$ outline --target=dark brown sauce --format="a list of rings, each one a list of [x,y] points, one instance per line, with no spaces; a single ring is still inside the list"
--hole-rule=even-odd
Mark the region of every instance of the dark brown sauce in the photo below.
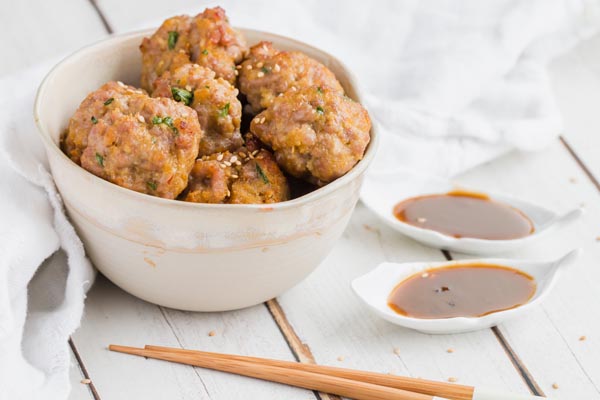
[[[457,317],[480,317],[493,313],[518,307],[528,302],[536,292],[536,285],[534,278],[523,272],[506,266],[488,264],[472,263],[432,269],[412,276],[403,281],[394,288],[388,298],[388,306],[399,314],[410,317],[424,319],[450,318]]]
[[[444,194],[438,194],[422,196],[407,199],[397,204],[393,211],[396,218],[409,224],[458,238],[466,237],[493,240],[503,240],[521,238],[529,235],[534,232],[534,226],[530,219],[521,211],[511,206],[491,199],[485,194],[457,191]]]

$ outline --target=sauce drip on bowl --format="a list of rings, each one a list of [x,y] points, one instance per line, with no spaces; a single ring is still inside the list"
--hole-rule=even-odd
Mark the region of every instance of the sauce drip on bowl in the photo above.
[[[399,314],[413,318],[430,319],[461,317],[480,317],[493,313],[518,307],[528,302],[536,292],[536,284],[533,277],[521,271],[506,266],[487,264],[471,263],[433,269],[413,275],[400,283],[393,289],[388,298],[388,306]]]
[[[439,232],[446,235],[460,238],[464,237],[493,240],[502,240],[522,238],[534,232],[534,226],[530,219],[521,211],[507,204],[492,200],[485,194],[457,191],[444,194],[438,194],[421,196],[410,198],[399,203],[395,206],[393,211],[396,218],[411,225]]]

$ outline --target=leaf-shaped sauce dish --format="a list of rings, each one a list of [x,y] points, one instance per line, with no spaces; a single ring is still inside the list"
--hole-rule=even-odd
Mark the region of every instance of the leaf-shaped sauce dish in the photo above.
[[[555,260],[545,261],[534,261],[507,259],[487,259],[439,262],[383,263],[370,272],[352,281],[352,288],[357,296],[375,313],[391,323],[426,333],[435,334],[446,334],[466,332],[488,328],[499,324],[506,320],[523,314],[542,301],[549,293],[566,268],[573,264],[579,256],[581,250],[577,249]],[[391,303],[392,295],[403,285],[414,279],[433,279],[442,271],[452,269],[469,268],[475,265],[493,267],[504,267],[531,280],[532,292],[523,303],[503,310],[490,312],[481,316],[460,316],[435,318],[430,315],[425,317],[408,316],[399,312],[396,304]],[[436,313],[448,312],[439,308],[440,302],[448,302],[448,299],[454,299],[455,303],[450,306],[460,308],[478,308],[492,306],[494,294],[490,292],[483,295],[479,300],[470,293],[461,292],[460,285],[469,287],[468,279],[463,278],[458,285],[447,284],[424,294],[432,299],[433,308],[438,307]],[[494,282],[489,282],[488,286],[498,288],[500,281],[495,278]],[[413,299],[413,304],[422,309],[424,305],[417,299]],[[478,301],[478,304],[464,304],[470,301]],[[504,293],[500,288],[496,295]]]
[[[366,177],[361,194],[361,201],[392,228],[422,243],[437,248],[465,253],[486,255],[512,251],[532,242],[548,232],[566,225],[578,219],[583,213],[583,208],[575,208],[560,215],[539,205],[498,193],[483,192],[458,186],[449,180],[402,169],[391,172],[371,173]],[[432,228],[434,224],[454,224],[459,233],[470,224],[477,224],[489,234],[494,234],[494,230],[502,229],[501,225],[512,222],[518,224],[530,224],[531,230],[522,235],[502,236],[503,232],[497,232],[499,236],[473,236],[453,234],[453,232]],[[411,201],[413,221],[400,218],[398,207]],[[431,221],[426,218],[414,218],[416,212],[427,212],[427,206],[430,214],[436,217],[438,221]],[[426,200],[415,207],[414,200]],[[454,204],[438,201],[452,199]],[[520,215],[523,221],[518,221]]]

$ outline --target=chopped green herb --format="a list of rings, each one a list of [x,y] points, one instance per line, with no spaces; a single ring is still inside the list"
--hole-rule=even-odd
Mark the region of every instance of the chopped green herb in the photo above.
[[[210,89],[210,86],[209,85],[205,85],[206,90],[207,89]]]
[[[321,106],[317,106],[316,108],[316,112],[322,115],[324,114],[324,110]]]
[[[151,191],[156,191],[157,187],[157,183],[156,182],[151,180],[146,182],[149,189],[153,190]]]
[[[322,94],[323,92],[322,86],[321,88],[320,86],[318,87],[317,88],[318,93]]]
[[[269,183],[269,179],[268,178],[258,163],[257,161],[255,164],[256,166],[256,170],[258,174],[264,183],[268,184]]]
[[[207,49],[203,49],[201,53],[204,55],[208,55],[208,50]]]
[[[168,46],[169,50],[173,50],[175,47],[178,40],[179,34],[177,31],[169,31],[168,34]]]
[[[169,116],[165,116],[167,117],[163,117],[163,123],[167,125],[168,127],[173,128],[173,119]]]
[[[173,118],[169,116],[162,117],[154,116],[152,119],[152,123],[155,125],[164,124],[166,125],[173,130],[174,134],[177,135],[179,134],[177,127],[175,127]]]
[[[97,153],[95,153],[95,157],[98,164],[102,167],[104,166],[104,158],[101,154]]]
[[[106,106],[110,105],[114,100],[114,98],[112,97],[108,99],[103,103]]]
[[[94,116],[92,116],[91,119],[92,124],[94,124],[94,125],[98,123],[98,121],[96,117]]]
[[[267,69],[269,68],[263,66],[261,69],[261,71],[265,74],[266,74],[270,73],[270,69]]]
[[[229,114],[230,104],[231,103],[227,103],[224,107],[220,109],[219,114],[220,117],[225,117]]]
[[[175,87],[172,87],[171,90],[173,97],[176,101],[184,103],[186,105],[190,105],[193,101],[193,93],[187,90]]]

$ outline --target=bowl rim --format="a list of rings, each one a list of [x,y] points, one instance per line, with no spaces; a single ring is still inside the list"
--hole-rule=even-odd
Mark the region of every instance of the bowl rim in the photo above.
[[[111,190],[128,197],[162,206],[177,207],[202,210],[238,210],[273,211],[299,207],[318,200],[334,192],[359,177],[367,168],[375,156],[379,142],[379,137],[375,121],[371,120],[370,140],[362,159],[349,171],[344,175],[328,184],[300,197],[282,202],[265,204],[214,204],[189,202],[173,199],[167,199],[142,193],[114,184],[95,175],[76,164],[63,153],[57,143],[55,143],[42,121],[40,112],[44,102],[47,98],[46,93],[48,84],[65,65],[75,62],[82,57],[92,54],[100,48],[104,48],[137,37],[141,38],[157,30],[152,28],[114,35],[85,46],[67,56],[51,68],[38,87],[34,101],[33,114],[38,133],[42,139],[47,153],[51,152],[56,156],[56,160],[82,177],[90,177],[95,184],[105,185],[106,190]],[[295,39],[264,31],[240,27],[235,28],[245,33],[250,32],[257,35],[266,35],[294,43],[327,55],[334,62],[340,65],[347,75],[348,83],[354,90],[356,99],[368,112],[367,108],[363,103],[363,97],[362,92],[355,76],[349,68],[336,57],[325,51]]]

